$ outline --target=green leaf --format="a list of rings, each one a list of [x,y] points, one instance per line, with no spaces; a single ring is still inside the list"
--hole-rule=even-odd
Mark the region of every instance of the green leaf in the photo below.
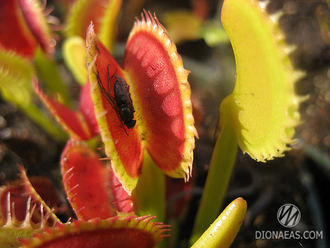
[[[287,144],[293,143],[294,127],[299,124],[298,106],[302,98],[295,95],[294,84],[301,75],[293,69],[288,56],[289,47],[285,45],[283,36],[276,21],[276,16],[269,17],[264,9],[266,3],[253,0],[228,0],[224,2],[221,18],[223,25],[229,37],[234,50],[237,72],[236,84],[233,92],[223,104],[227,105],[221,109],[230,109],[230,119],[236,134],[240,148],[254,159],[264,162],[275,157],[283,156],[283,152],[289,150]]]
[[[290,149],[287,145],[293,142],[294,128],[299,122],[298,104],[303,98],[295,95],[294,84],[302,75],[292,69],[288,55],[288,48],[283,41],[283,37],[276,21],[276,16],[271,17],[264,11],[265,3],[254,0],[225,0],[223,6],[221,17],[222,23],[228,35],[234,50],[237,72],[236,84],[233,93],[223,100],[220,107],[220,120],[219,127],[221,131],[214,150],[202,199],[194,227],[192,241],[196,240],[212,221],[220,210],[224,196],[235,160],[235,156],[238,144],[243,152],[247,153],[254,159],[264,162],[275,157],[284,156],[283,152]],[[215,193],[216,188],[220,191]]]
[[[47,56],[38,48],[35,58],[35,62],[36,68],[44,83],[48,91],[54,94],[56,94],[60,102],[64,103],[67,106],[73,107],[73,102],[67,86],[62,77],[59,66],[55,60]]]
[[[19,247],[20,243],[18,240],[19,239],[32,237],[34,233],[40,232],[40,230],[36,230],[31,227],[26,227],[28,228],[22,227],[17,227],[13,226],[7,227],[8,226],[4,227],[0,227],[0,247],[2,248],[6,248]]]
[[[34,74],[34,70],[32,66],[28,60],[24,58],[17,54],[10,52],[0,50],[0,89],[2,96],[6,101],[16,105],[27,115],[35,122],[46,130],[50,134],[55,138],[62,140],[66,138],[66,134],[47,117],[43,114],[39,108],[33,103],[32,98],[33,91],[32,90],[32,83],[31,79]]]
[[[87,75],[86,62],[86,55],[85,53],[86,49],[85,40],[79,36],[71,36],[64,41],[63,50],[63,57],[66,64],[70,70],[74,77],[80,85],[84,85],[87,81],[88,77]]]
[[[27,105],[31,100],[32,87],[31,80],[31,76],[35,73],[33,68],[28,60],[12,52],[8,52],[0,49],[0,86],[3,96],[7,101],[15,103],[21,106]]]

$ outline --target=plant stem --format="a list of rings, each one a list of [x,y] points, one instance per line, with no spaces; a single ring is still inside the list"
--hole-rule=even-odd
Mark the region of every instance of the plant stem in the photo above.
[[[220,212],[227,187],[236,158],[238,143],[230,121],[225,121],[224,125],[221,125],[221,130],[214,149],[208,174],[201,201],[196,218],[193,231],[190,240],[191,245],[195,243],[195,242],[216,218]],[[229,120],[228,115],[222,115],[221,117]]]
[[[156,216],[155,221],[160,222],[164,222],[165,214],[165,176],[164,174],[153,161],[147,151],[145,151],[144,156],[142,171],[139,181],[136,188],[133,192],[134,207],[135,213],[140,216],[147,215]]]
[[[66,105],[67,106],[73,108],[73,104],[72,99],[67,87],[64,82],[59,69],[58,65],[55,60],[52,59],[47,57],[39,48],[36,53],[35,59],[35,63],[36,67],[42,78],[44,83],[46,84],[46,89],[53,93],[54,93],[58,94],[60,101]]]
[[[19,108],[30,118],[37,124],[45,130],[49,135],[55,139],[60,141],[64,141],[68,139],[68,136],[63,129],[57,125],[55,121],[51,119],[44,115],[40,109],[31,102],[27,106],[23,106],[19,105]]]

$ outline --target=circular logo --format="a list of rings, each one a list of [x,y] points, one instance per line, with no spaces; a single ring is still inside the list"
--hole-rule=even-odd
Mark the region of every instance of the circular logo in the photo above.
[[[295,226],[299,223],[301,216],[301,214],[299,208],[293,204],[287,203],[289,204],[285,204],[280,207],[277,212],[277,219],[279,223],[283,226],[287,228],[291,228]]]

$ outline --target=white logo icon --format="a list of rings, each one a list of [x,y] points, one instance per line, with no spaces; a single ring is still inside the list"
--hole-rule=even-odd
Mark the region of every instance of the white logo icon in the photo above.
[[[278,210],[277,215],[278,222],[283,226],[287,228],[291,228],[295,226],[299,223],[301,216],[301,214],[299,208],[293,204],[292,204],[288,203],[290,204],[285,204],[281,206]]]

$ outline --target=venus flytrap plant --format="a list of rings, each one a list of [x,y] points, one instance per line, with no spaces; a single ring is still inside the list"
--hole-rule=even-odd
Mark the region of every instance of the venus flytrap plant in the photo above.
[[[111,243],[115,247],[155,247],[166,234],[169,227],[158,222],[165,219],[165,184],[164,173],[187,180],[191,175],[195,131],[190,98],[190,87],[187,81],[188,71],[184,69],[182,60],[167,32],[156,17],[145,11],[142,15],[141,20],[137,19],[128,39],[122,68],[109,52],[113,38],[108,39],[103,37],[112,37],[105,27],[108,23],[114,31],[114,21],[122,1],[86,1],[82,0],[77,2],[76,17],[72,19],[70,36],[77,40],[73,45],[68,41],[64,53],[69,66],[83,86],[81,92],[78,111],[74,111],[43,93],[34,79],[34,88],[44,102],[71,136],[62,154],[61,165],[63,181],[65,192],[78,220],[62,223],[54,217],[55,226],[44,228],[45,221],[40,221],[40,229],[34,230],[33,225],[19,226],[20,230],[10,230],[20,237],[31,238],[20,241],[26,247],[63,247],[64,245],[82,247],[92,247],[91,241],[97,247]],[[224,247],[230,244],[238,232],[246,211],[246,202],[239,197],[232,203],[197,242],[194,247]],[[101,162],[98,154],[82,140],[89,140],[98,135],[99,128],[107,157]],[[74,51],[69,48],[74,48],[87,53],[87,73],[82,66],[75,67]],[[46,206],[25,177],[24,183],[28,194],[38,202],[37,206]],[[97,23],[96,14],[90,11],[95,4],[101,8],[100,15],[112,12],[111,19],[108,14],[101,23]],[[119,114],[128,104],[128,94],[132,102],[130,113],[134,115],[127,120]],[[86,49],[82,48],[83,42],[76,37],[85,38],[84,33],[91,20],[96,23],[87,29]],[[118,96],[124,96],[124,107],[116,105]],[[116,81],[124,80],[120,87],[120,93],[114,91]],[[26,222],[34,223],[26,209],[24,213]],[[11,216],[13,209],[2,210],[6,216]],[[10,237],[9,246],[13,244],[17,245],[17,240]],[[19,235],[19,231],[29,229],[26,235]],[[13,203],[7,198],[8,206]],[[53,216],[52,210],[45,211]],[[6,230],[6,223],[0,230]],[[30,237],[36,232],[42,233]],[[151,222],[156,217],[157,222]]]
[[[288,56],[290,50],[284,42],[284,38],[278,26],[277,20],[278,16],[268,16],[265,10],[266,2],[261,2],[254,0],[225,0],[223,6],[221,16],[222,23],[229,37],[234,51],[237,71],[236,84],[233,92],[220,105],[220,133],[215,146],[201,203],[198,212],[191,241],[192,244],[216,217],[220,209],[235,160],[238,145],[244,153],[249,154],[253,159],[263,162],[283,155],[284,152],[290,149],[288,145],[293,143],[294,127],[299,124],[298,104],[304,99],[294,94],[294,84],[302,75],[293,69]]]
[[[134,210],[141,214],[146,212],[157,214],[161,219],[164,200],[164,182],[162,174],[155,164],[166,173],[172,176],[185,176],[189,167],[189,158],[193,145],[191,144],[195,131],[192,125],[192,117],[185,72],[183,68],[181,59],[177,56],[175,47],[171,43],[167,36],[166,32],[156,18],[145,12],[145,16],[142,16],[142,21],[137,21],[129,37],[124,58],[124,71],[115,61],[95,35],[91,25],[87,34],[87,54],[88,72],[91,85],[91,92],[95,107],[95,111],[104,144],[106,153],[114,164],[114,169],[125,189],[129,192],[137,185],[134,192]],[[114,85],[118,79],[116,75],[122,78],[129,84],[135,111],[136,126],[126,127],[114,107],[112,107],[106,94],[115,99]],[[208,233],[199,240],[214,247],[224,244],[230,244],[236,235],[246,210],[246,202],[238,199],[236,212],[231,213],[226,210],[227,214],[231,216],[226,225],[238,228],[221,228],[222,232],[216,232],[219,237],[211,242]],[[176,164],[175,156],[177,147],[175,146],[177,138],[181,138],[179,150],[188,152],[177,157],[181,167],[175,168],[164,167],[163,162],[159,159],[163,157],[164,162],[170,159],[169,164]],[[172,151],[167,155],[163,150],[164,155],[157,153],[151,159],[155,144],[163,145],[166,140],[171,146]],[[177,131],[180,126],[172,126],[181,115],[171,113],[182,113],[184,117],[183,122],[187,122],[186,130]],[[144,160],[140,157],[145,146],[148,152],[145,151]],[[171,76],[171,65],[176,74],[172,80]],[[181,82],[180,91],[175,89],[177,82]],[[165,115],[170,120],[159,126],[160,121],[164,122]],[[173,108],[166,110],[166,104],[170,104]],[[126,152],[126,147],[131,147],[130,154]],[[166,138],[158,132],[167,132]],[[164,125],[172,122],[171,129]],[[174,96],[180,92],[182,94],[180,98]],[[157,131],[152,128],[157,128],[158,136],[153,137]],[[174,110],[183,106],[184,110]],[[158,143],[153,143],[155,139],[159,139]],[[186,99],[181,101],[185,104],[180,104],[180,99]],[[101,92],[102,87],[107,93]],[[187,145],[185,150],[181,145]],[[164,73],[165,67],[169,72]],[[218,222],[215,226],[222,226]],[[187,137],[182,136],[186,132]],[[169,150],[170,146],[165,146]],[[124,148],[120,147],[125,144]]]
[[[132,203],[131,199],[123,189],[111,170],[108,165],[104,166],[97,153],[90,148],[83,142],[77,140],[71,139],[67,144],[62,154],[61,163],[61,168],[65,190],[72,207],[80,220],[88,220],[94,218],[106,219],[117,215],[116,211],[129,213],[132,212]],[[126,204],[122,205],[121,199]],[[118,193],[121,198],[118,200]]]
[[[134,215],[131,198],[123,188],[112,170],[101,162],[97,153],[90,148],[82,141],[70,139],[62,154],[61,165],[63,180],[68,199],[76,214],[78,220],[73,219],[66,223],[62,223],[47,206],[32,186],[26,176],[24,170],[21,171],[24,184],[20,185],[19,189],[5,187],[0,190],[0,203],[0,227],[1,247],[23,247],[27,248],[36,247],[63,247],[67,246],[74,247],[106,247],[110,244],[114,247],[155,247],[163,237],[168,236],[164,232],[168,231],[168,226],[158,222],[153,222],[154,217],[149,215],[143,216]],[[16,220],[15,216],[23,216],[23,223]],[[16,204],[16,209],[10,208]]]
[[[139,180],[145,180],[139,184],[138,189],[134,192],[136,201],[135,210],[143,212],[147,209],[160,218],[164,215],[165,180],[163,174],[158,172],[155,164],[165,173],[174,177],[182,177],[187,180],[190,176],[192,163],[192,151],[194,147],[194,137],[196,133],[193,122],[189,85],[187,81],[187,71],[183,69],[181,57],[177,54],[175,46],[169,38],[166,31],[156,18],[145,12],[141,21],[137,20],[128,39],[124,60],[123,70],[117,63],[95,35],[91,25],[87,34],[87,58],[89,79],[91,83],[91,92],[95,107],[95,112],[99,125],[107,156],[112,160],[114,170],[123,184],[124,188],[130,193],[134,190]],[[137,124],[132,127],[126,126],[120,118],[118,111],[109,102],[101,88],[114,99],[115,98],[114,87],[118,76],[128,83],[134,109],[134,120]],[[149,172],[141,175],[142,165]],[[142,200],[146,197],[144,192],[149,192],[148,200]]]
[[[38,233],[43,232],[45,227],[53,227],[55,224],[60,222],[56,215],[54,213],[54,209],[59,206],[54,205],[48,207],[32,186],[26,175],[24,170],[20,167],[21,173],[21,177],[20,179],[0,188],[0,246],[4,248],[15,247],[20,247],[21,245],[18,239],[29,238]],[[38,187],[45,187],[46,185],[43,181],[33,182]],[[53,203],[57,199],[52,194],[53,197],[49,203]],[[52,206],[53,210],[50,209]]]
[[[139,217],[134,214],[131,198],[123,188],[111,169],[107,166],[105,167],[99,159],[98,155],[82,141],[71,139],[62,153],[61,166],[64,184],[68,199],[79,220],[72,220],[66,223],[61,223],[32,186],[23,169],[21,169],[21,176],[23,180],[18,186],[3,187],[0,191],[0,226],[1,247],[22,247],[26,248],[39,247],[37,248],[72,246],[76,247],[97,248],[107,246],[111,243],[113,247],[140,247],[144,248],[153,247],[163,238],[167,236],[168,226],[157,222],[151,222],[155,218],[148,215]],[[214,223],[197,242],[193,247],[217,247],[230,244],[236,235],[243,220],[246,209],[246,203],[242,198],[238,198],[229,205]],[[39,189],[44,186],[40,183]]]

